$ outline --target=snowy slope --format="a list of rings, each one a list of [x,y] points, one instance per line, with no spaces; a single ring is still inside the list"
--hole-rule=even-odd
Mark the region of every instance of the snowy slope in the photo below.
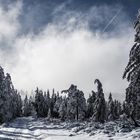
[[[37,119],[30,117],[24,118],[26,117],[21,117],[23,118],[18,118],[16,119],[12,122],[8,124],[5,124],[0,127],[0,140],[48,140],[96,140],[134,140],[132,139],[139,140],[140,138],[140,129],[132,130],[131,132],[127,132],[123,133],[118,131],[118,129],[115,134],[114,132],[116,131],[112,130],[112,126],[115,127],[111,123],[106,125],[105,127],[97,125],[91,126],[91,124],[81,123],[80,124],[76,123],[61,123],[57,122],[53,123],[48,122],[46,119]]]

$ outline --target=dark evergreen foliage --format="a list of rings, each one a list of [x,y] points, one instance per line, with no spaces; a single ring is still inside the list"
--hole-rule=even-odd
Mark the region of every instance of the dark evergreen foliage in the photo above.
[[[72,84],[68,90],[64,90],[63,89],[62,94],[63,92],[68,93],[67,104],[67,111],[66,118],[72,120],[83,120],[85,118],[86,114],[86,100],[84,96],[84,93],[76,88],[78,87]]]
[[[10,74],[6,74],[6,77],[5,75],[2,67],[0,67],[0,123],[4,123],[2,122],[8,121],[16,117],[17,117],[21,116],[22,112],[22,102],[20,94],[15,90],[11,80],[11,78]]]
[[[130,116],[133,121],[137,127],[139,125],[136,122],[137,119],[140,119],[140,43],[140,13],[139,13],[136,21],[134,25],[134,28],[136,32],[135,39],[135,43],[133,47],[131,49],[129,56],[129,61],[125,69],[123,76],[123,78],[125,78],[130,82],[128,88],[127,87],[126,92],[125,107],[126,111],[125,111],[129,118]]]
[[[87,98],[87,112],[86,117],[88,118],[92,117],[92,116],[94,112],[94,105],[96,98],[96,94],[93,90],[91,95],[90,93],[88,100]]]
[[[94,112],[92,117],[94,121],[95,121],[99,122],[104,123],[106,119],[106,104],[103,91],[102,84],[99,80],[100,79],[96,79],[94,83],[97,84],[97,93],[95,94],[97,94],[94,106]]]

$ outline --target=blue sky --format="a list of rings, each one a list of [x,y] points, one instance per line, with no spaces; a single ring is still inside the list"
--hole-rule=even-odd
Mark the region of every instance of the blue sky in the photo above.
[[[128,84],[125,80],[122,80],[122,75],[125,67],[128,61],[129,50],[133,44],[134,37],[133,22],[135,20],[140,2],[137,0],[93,0],[26,0],[12,0],[0,0],[0,58],[1,58],[0,63],[7,72],[11,73],[15,87],[19,90],[21,89],[30,91],[38,86],[45,90],[54,88],[60,91],[63,89],[68,88],[72,83],[77,85],[79,89],[84,90],[86,97],[90,93],[92,89],[96,90],[96,87],[93,83],[94,79],[99,78],[103,83],[105,95],[108,96],[109,92],[112,92],[113,96],[120,99],[125,96],[125,90]]]

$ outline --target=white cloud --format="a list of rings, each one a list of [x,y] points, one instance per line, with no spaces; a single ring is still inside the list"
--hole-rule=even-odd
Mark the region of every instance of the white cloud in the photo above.
[[[112,8],[108,7],[103,8],[93,7],[94,14],[93,16],[90,8],[89,16],[87,13],[84,17],[77,13],[68,14],[61,18],[59,22],[55,19],[53,23],[49,24],[37,35],[28,34],[27,36],[18,37],[14,35],[18,32],[19,28],[19,23],[17,19],[21,11],[20,6],[14,7],[14,13],[12,8],[6,13],[0,7],[0,19],[2,19],[6,29],[5,28],[6,32],[2,32],[2,25],[0,22],[0,32],[1,34],[9,37],[14,36],[15,41],[12,47],[16,50],[13,54],[13,58],[8,59],[5,63],[1,62],[8,72],[10,72],[16,88],[20,89],[29,90],[33,89],[37,86],[45,90],[49,88],[56,88],[57,90],[61,90],[69,87],[71,83],[78,85],[79,89],[83,89],[87,95],[92,89],[97,87],[93,85],[94,78],[99,78],[103,83],[104,89],[106,93],[111,92],[116,93],[115,97],[123,97],[127,83],[121,79],[126,63],[127,65],[129,49],[132,45],[133,41],[133,33],[129,26],[124,13],[121,14],[119,24],[120,25],[116,24],[116,31],[114,28],[113,32],[102,35],[100,31],[91,31],[88,27],[89,20],[85,21],[85,19],[97,17],[95,25],[98,23],[98,19],[103,22],[102,17],[110,15],[105,21],[110,20]],[[7,14],[9,17],[9,19],[4,18],[1,13]],[[107,11],[105,13],[100,10],[104,9]],[[8,65],[13,61],[12,65]]]
[[[7,10],[5,10],[1,5],[0,10],[0,20],[1,18],[0,27],[0,40],[1,42],[4,38],[9,39],[12,37],[12,38],[15,37],[16,34],[19,28],[18,17],[20,15],[20,11],[22,6],[21,2],[16,2],[16,3],[9,5]]]
[[[9,69],[8,67],[11,65],[13,68],[13,65],[15,62],[17,54],[13,54],[17,52],[16,51],[14,48],[15,48],[14,43],[16,40],[18,32],[20,28],[20,26],[18,18],[21,12],[22,8],[22,3],[19,1],[16,2],[11,4],[6,7],[8,8],[5,8],[3,7],[1,1],[0,4],[0,60],[0,65],[4,66]]]

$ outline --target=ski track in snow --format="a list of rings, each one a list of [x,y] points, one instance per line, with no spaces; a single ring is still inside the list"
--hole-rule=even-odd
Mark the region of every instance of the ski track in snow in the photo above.
[[[92,136],[88,136],[90,135],[83,132],[78,133],[74,133],[70,130],[66,129],[63,128],[63,126],[55,124],[55,125],[47,122],[45,119],[36,119],[32,117],[20,117],[22,118],[18,118],[11,122],[0,126],[0,140],[131,140],[135,139],[136,140],[140,140],[140,136],[139,138],[136,136],[140,135],[140,129],[135,130],[126,134],[125,133],[121,133],[111,136],[108,135],[100,132],[101,131],[96,131],[96,134]],[[69,135],[74,134],[71,136]]]

